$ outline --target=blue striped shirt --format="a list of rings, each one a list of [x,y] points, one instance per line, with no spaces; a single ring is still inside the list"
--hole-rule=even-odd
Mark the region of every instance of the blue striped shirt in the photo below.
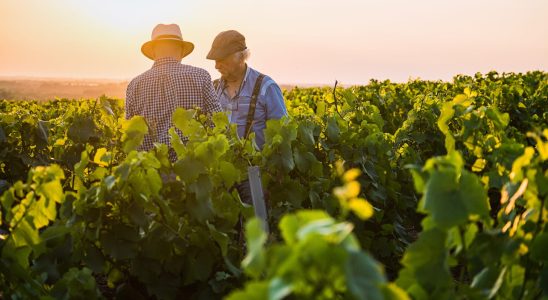
[[[279,119],[287,115],[287,111],[281,89],[271,77],[265,76],[262,82],[261,87],[257,101],[252,130],[255,134],[255,140],[258,147],[262,149],[265,142],[264,131],[266,127],[266,121],[270,119]],[[237,124],[239,138],[244,136],[250,102],[256,80],[260,73],[246,65],[246,73],[239,90],[236,95],[232,98],[227,94],[225,81],[220,80],[216,90],[219,101],[223,110],[227,112],[230,122]]]

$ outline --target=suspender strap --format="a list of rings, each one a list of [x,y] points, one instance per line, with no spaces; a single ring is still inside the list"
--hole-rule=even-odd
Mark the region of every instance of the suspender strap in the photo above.
[[[246,138],[247,139],[251,131],[251,126],[253,122],[254,118],[257,101],[262,83],[262,81],[265,75],[263,74],[259,74],[258,78],[256,80],[250,103],[247,119],[246,126],[244,134],[244,138]]]

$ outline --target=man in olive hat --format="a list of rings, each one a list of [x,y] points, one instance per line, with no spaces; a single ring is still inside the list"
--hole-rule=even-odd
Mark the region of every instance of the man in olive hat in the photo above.
[[[152,30],[152,39],[142,45],[141,50],[144,55],[154,61],[152,68],[133,79],[128,85],[126,93],[126,120],[137,115],[144,116],[149,128],[149,133],[145,137],[140,149],[147,151],[153,148],[153,144],[158,142],[170,145],[168,130],[173,127],[172,114],[177,108],[192,109],[199,108],[207,113],[212,113],[222,111],[211,82],[211,76],[206,70],[181,63],[182,59],[193,51],[194,45],[190,42],[183,40],[179,26],[175,24],[159,24]],[[176,154],[171,149],[170,156],[171,161],[176,160]],[[182,139],[186,140],[182,132],[176,130]]]
[[[266,127],[266,121],[270,119],[279,119],[287,115],[287,111],[281,90],[273,79],[249,67],[246,62],[249,56],[249,50],[246,45],[245,38],[242,34],[234,30],[229,30],[218,33],[206,58],[215,61],[215,67],[221,74],[221,78],[215,84],[216,93],[223,109],[228,113],[230,122],[237,124],[238,134],[241,138],[247,138],[251,132],[255,132],[255,141],[258,148],[262,149],[265,142],[263,131]]]
[[[216,80],[215,89],[222,107],[228,114],[230,122],[237,124],[237,130],[240,138],[247,138],[252,131],[255,135],[255,142],[259,150],[263,148],[265,141],[264,130],[266,126],[266,121],[270,119],[279,119],[288,115],[281,89],[273,79],[249,67],[246,62],[249,56],[249,50],[246,45],[245,38],[242,34],[234,30],[220,32],[215,38],[206,59],[215,60],[215,67],[221,74],[221,78]],[[245,180],[235,185],[243,202],[253,204],[257,209],[257,203],[253,203],[252,190],[249,180]],[[264,207],[263,195],[258,195],[260,206]]]

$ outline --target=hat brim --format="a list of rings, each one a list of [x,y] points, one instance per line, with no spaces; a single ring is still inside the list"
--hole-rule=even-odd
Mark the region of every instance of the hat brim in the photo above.
[[[238,52],[236,50],[232,49],[212,48],[209,52],[206,57],[206,59],[213,60],[219,60],[223,59],[236,52]]]
[[[166,41],[166,40],[175,42],[175,43],[179,44],[182,49],[182,52],[181,59],[185,57],[191,53],[194,49],[194,45],[193,43],[174,38],[165,38],[161,39],[153,40],[147,42],[143,44],[141,48],[141,52],[148,58],[152,60],[154,60],[154,53],[153,48],[154,50],[154,45],[159,41]]]

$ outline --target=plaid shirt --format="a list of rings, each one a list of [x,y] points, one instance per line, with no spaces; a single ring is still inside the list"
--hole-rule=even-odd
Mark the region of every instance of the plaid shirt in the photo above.
[[[125,105],[126,111],[125,118],[129,119],[136,115],[144,116],[150,130],[139,149],[147,151],[153,148],[153,143],[158,142],[170,145],[168,130],[173,127],[172,114],[177,108],[192,109],[199,107],[205,112],[210,113],[221,111],[221,107],[213,89],[210,74],[204,69],[182,64],[174,58],[162,58],[155,61],[151,69],[133,79],[127,87]],[[178,129],[177,131],[183,141],[187,140]]]

